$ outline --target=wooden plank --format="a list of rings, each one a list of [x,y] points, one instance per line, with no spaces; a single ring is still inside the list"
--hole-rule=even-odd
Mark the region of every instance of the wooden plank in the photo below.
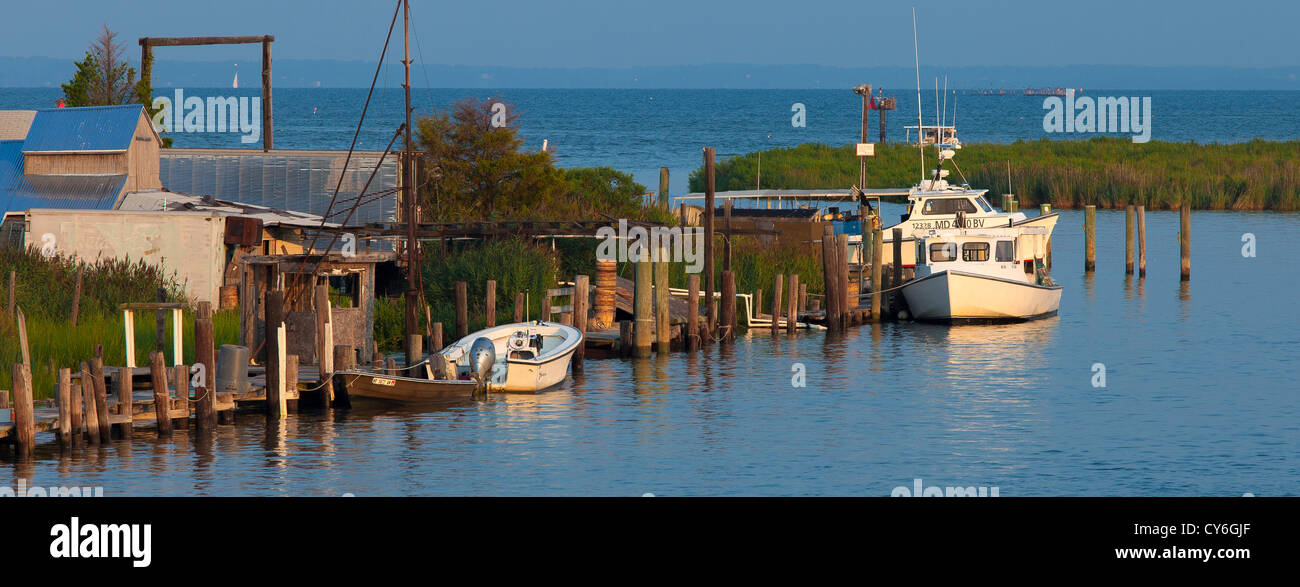
[[[490,328],[496,326],[496,290],[497,282],[494,280],[488,280],[486,283],[485,306],[485,326]]]
[[[231,44],[252,44],[268,42],[273,42],[275,38],[273,35],[261,35],[257,36],[205,36],[183,37],[143,37],[139,39],[139,45],[144,46],[158,47],[163,46],[185,46]]]
[[[187,307],[186,303],[150,302],[143,303],[124,303],[119,305],[119,310],[144,311],[157,311],[183,309]]]
[[[577,275],[575,279],[574,307],[574,326],[585,336],[587,330],[588,314],[589,275]],[[571,361],[571,365],[575,373],[580,373],[584,370],[585,344],[578,346]]]
[[[106,442],[111,441],[111,424],[108,420],[109,416],[107,394],[107,388],[104,374],[102,357],[97,356],[92,358],[90,364],[95,406],[97,413],[97,419],[101,441]]]
[[[14,364],[12,371],[12,379],[14,395],[14,418],[15,437],[19,452],[26,455],[30,455],[34,449],[35,439],[35,421],[31,375],[28,366],[21,364]]]
[[[168,413],[169,401],[168,384],[163,355],[157,351],[151,351],[150,356],[150,363],[154,400],[155,417],[159,436],[169,436],[172,431],[171,420]]]
[[[119,427],[123,439],[127,440],[131,439],[132,433],[132,428],[129,416],[134,415],[133,380],[132,369],[123,367],[118,369],[117,384],[116,392],[117,404],[123,414],[128,416],[127,422]]]

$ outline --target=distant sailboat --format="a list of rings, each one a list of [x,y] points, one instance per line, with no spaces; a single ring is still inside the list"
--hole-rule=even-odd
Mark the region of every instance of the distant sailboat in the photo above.
[[[238,89],[239,85],[238,75],[237,68],[237,63],[236,65],[236,69],[232,85],[232,88],[237,89]]]

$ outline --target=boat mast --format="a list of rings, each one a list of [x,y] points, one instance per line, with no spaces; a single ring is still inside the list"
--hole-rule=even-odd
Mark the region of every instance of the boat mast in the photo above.
[[[417,209],[414,185],[414,158],[412,154],[411,119],[410,68],[411,61],[409,47],[409,0],[403,0],[404,46],[404,68],[405,126],[402,188],[405,206],[405,215],[407,232],[406,249],[406,258],[407,286],[405,294],[405,329],[406,365],[411,366],[422,360],[421,353],[414,348],[410,342],[412,336],[417,334],[417,308],[418,302],[417,273],[419,269],[419,244],[417,238]]]

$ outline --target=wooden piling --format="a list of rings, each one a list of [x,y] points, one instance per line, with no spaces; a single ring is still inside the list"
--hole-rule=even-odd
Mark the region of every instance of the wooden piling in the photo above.
[[[777,273],[774,278],[772,309],[772,316],[771,331],[773,335],[777,335],[781,327],[782,299],[782,295],[784,287],[784,275]]]
[[[458,281],[454,283],[455,295],[455,313],[456,319],[455,325],[457,340],[469,335],[467,284],[463,281]]]
[[[1146,273],[1146,250],[1145,209],[1145,205],[1138,205],[1136,209],[1138,244],[1138,265],[1139,277],[1145,277]]]
[[[880,322],[881,312],[884,310],[880,285],[882,276],[884,272],[885,246],[885,230],[872,230],[871,235],[871,257],[878,262],[871,264],[871,322]],[[857,309],[859,305],[857,300],[849,300],[848,308]],[[844,255],[848,255],[848,235],[844,235]],[[840,261],[844,266],[844,274],[848,275],[848,261]],[[861,316],[860,312],[857,316]]]
[[[634,317],[635,321],[634,340],[634,355],[638,358],[650,357],[650,349],[653,338],[654,321],[652,295],[652,267],[649,257],[649,252],[643,248],[640,258],[635,261]]]
[[[687,326],[685,337],[685,346],[688,352],[693,352],[699,347],[699,298],[700,276],[697,274],[690,274],[688,277],[688,293]]]
[[[15,427],[17,448],[20,454],[29,455],[33,452],[35,441],[35,420],[33,394],[30,369],[22,364],[13,364],[12,377],[14,395],[13,418]]]
[[[631,355],[633,342],[632,337],[632,321],[622,320],[619,323],[619,340],[620,356],[627,357]]]
[[[713,248],[714,234],[715,179],[715,162],[716,152],[714,148],[705,147],[703,152],[706,184],[703,217],[705,238],[704,245],[704,293],[706,322],[710,336],[715,336],[717,317],[714,312],[713,295],[716,290],[714,272],[715,268]]]
[[[725,330],[721,338],[725,342],[733,342],[736,337],[736,310],[737,306],[735,276],[734,271],[723,271],[722,276],[721,301],[720,305],[721,321],[722,326]]]
[[[597,259],[595,280],[596,288],[593,307],[594,311],[594,330],[601,330],[615,327],[614,321],[616,313],[615,301],[618,289],[617,278],[617,262],[613,260]]]
[[[497,282],[494,280],[488,280],[486,283],[485,308],[485,325],[490,328],[496,326],[496,292]]]
[[[660,208],[664,211],[669,210],[670,203],[669,200],[669,168],[661,165],[660,170],[658,199]]]
[[[754,310],[756,317],[760,314],[765,307],[763,303],[763,290],[760,286],[755,289],[753,296],[753,300]]]
[[[525,317],[524,311],[525,297],[524,292],[517,292],[514,299],[513,318],[514,323],[520,323],[524,321]]]
[[[58,369],[58,388],[59,430],[59,442],[66,447],[71,446],[72,439],[71,378],[71,370],[67,368]]]
[[[168,392],[168,383],[163,354],[159,351],[151,351],[149,356],[150,362],[151,379],[154,393],[154,403],[157,431],[160,436],[170,435],[172,431],[172,424],[169,413],[170,401],[170,396]]]
[[[335,345],[332,350],[333,359],[332,361],[334,370],[329,373],[321,373],[322,378],[329,378],[331,387],[336,390],[332,398],[325,398],[329,400],[324,407],[329,408],[337,406],[341,407],[347,403],[340,399],[344,392],[343,388],[334,388],[339,383],[334,380],[334,373],[340,371],[351,369],[353,365],[355,354],[354,348],[346,345]],[[441,328],[438,328],[435,336],[441,336]]]
[[[571,360],[571,365],[575,373],[581,373],[584,367],[583,362],[585,355],[585,342],[589,313],[589,303],[590,277],[586,275],[576,275],[575,280],[573,299],[574,319],[574,325],[584,337],[584,342],[578,346]]]
[[[286,395],[297,390],[299,381],[299,355],[286,355],[285,360],[285,385]],[[419,335],[411,335],[418,337]]]
[[[1129,204],[1126,208],[1125,254],[1125,271],[1126,275],[1132,275],[1134,272],[1134,235],[1135,213],[1135,205]]]
[[[552,307],[552,298],[548,295],[542,297],[541,302],[540,314],[539,319],[547,322],[551,321]]]
[[[824,282],[824,295],[826,308],[825,323],[828,330],[838,330],[841,325],[839,312],[843,305],[837,300],[840,293],[838,264],[836,242],[831,224],[824,225],[821,242]]]
[[[671,332],[670,327],[669,279],[668,248],[661,244],[658,250],[658,260],[654,262],[654,294],[656,351],[660,353],[668,353],[670,349]]]
[[[214,329],[211,311],[211,302],[201,301],[198,305],[195,327],[195,360],[197,365],[202,365],[200,385],[195,389],[195,417],[198,430],[210,430],[216,427],[217,421],[215,385],[216,373]],[[318,303],[323,292],[326,305],[323,318],[319,317],[317,321],[318,327],[323,321],[328,328],[329,319],[328,302],[328,284],[318,285],[317,296]],[[322,372],[326,372],[326,363],[323,355],[321,358]],[[321,351],[328,352],[328,346],[321,345]],[[122,372],[129,378],[129,369]]]
[[[787,312],[786,327],[788,335],[792,335],[796,332],[798,321],[798,303],[800,287],[798,274],[791,274],[789,279],[788,288]]]
[[[96,407],[94,388],[92,381],[90,367],[87,361],[81,362],[80,383],[81,396],[83,405],[84,424],[85,424],[87,437],[91,443],[96,444],[100,443],[100,435],[98,421],[98,411]]]
[[[430,350],[432,353],[436,353],[445,348],[443,332],[443,325],[440,321],[433,324],[433,332]]]
[[[283,327],[283,308],[285,291],[278,289],[266,291],[265,298],[265,338],[267,351],[266,360],[265,392],[267,416],[279,419],[285,416],[283,409],[285,402],[281,394],[283,382],[282,377],[284,365],[285,350],[282,346],[280,339]]]
[[[808,311],[808,302],[807,283],[799,283],[798,300],[798,308],[800,312]]]
[[[1180,208],[1180,230],[1179,234],[1180,252],[1180,281],[1190,281],[1190,205],[1187,203],[1183,203]]]
[[[118,371],[116,394],[120,414],[133,416],[133,369],[121,366]],[[131,420],[126,421],[119,425],[120,437],[125,440],[130,440],[133,433],[133,426]]]
[[[105,442],[111,440],[111,425],[108,408],[106,383],[103,368],[103,357],[95,356],[90,362],[92,382],[100,437]]]
[[[159,351],[164,351],[166,347],[166,322],[168,310],[155,310],[155,349]],[[166,290],[160,286],[156,291],[156,301],[160,303],[166,302]],[[177,356],[174,361],[180,360]]]
[[[173,426],[183,430],[188,428],[190,408],[189,403],[190,390],[189,381],[189,367],[184,364],[171,367],[172,384],[175,400],[175,410],[183,410],[183,417],[173,419]]]
[[[1085,212],[1084,228],[1085,236],[1085,272],[1091,272],[1095,270],[1095,239],[1096,217],[1096,205],[1085,205]]]

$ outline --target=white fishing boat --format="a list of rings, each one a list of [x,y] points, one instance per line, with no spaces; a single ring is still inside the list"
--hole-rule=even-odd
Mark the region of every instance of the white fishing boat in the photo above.
[[[567,325],[536,321],[502,325],[470,334],[431,356],[418,366],[420,373],[397,374],[358,370],[339,371],[335,373],[350,399],[417,403],[468,400],[483,392],[536,393],[560,383],[566,377],[572,356],[583,342],[583,336],[577,329]]]
[[[985,199],[988,189],[973,189],[968,184],[952,185],[947,180],[950,171],[942,168],[945,161],[952,161],[961,145],[955,134],[955,126],[922,126],[920,146],[934,145],[938,151],[938,163],[933,171],[908,191],[907,213],[903,214],[899,223],[884,228],[882,254],[884,263],[893,264],[893,228],[901,229],[903,240],[901,265],[911,268],[917,264],[913,243],[917,238],[930,235],[936,231],[958,227],[959,223],[966,228],[977,229],[1006,227],[1013,228],[1044,228],[1049,239],[1059,216],[1056,212],[1031,217],[1021,212],[1005,212],[997,210]],[[859,262],[861,235],[850,235],[851,264]],[[965,219],[959,222],[959,215]]]
[[[431,357],[431,372],[454,373],[459,377],[475,377],[487,372],[484,383],[488,392],[532,393],[544,390],[562,382],[568,374],[571,358],[585,339],[579,330],[569,325],[539,321],[501,325],[470,334]],[[491,346],[491,362],[485,366],[485,355],[489,342]]]
[[[902,285],[901,291],[907,302],[911,316],[918,320],[950,322],[973,321],[1024,321],[1056,315],[1063,288],[1053,283],[1044,266],[1048,230],[1043,227],[1011,227],[1005,228],[936,229],[934,233],[917,238],[913,251],[919,261],[916,267],[916,278]]]

